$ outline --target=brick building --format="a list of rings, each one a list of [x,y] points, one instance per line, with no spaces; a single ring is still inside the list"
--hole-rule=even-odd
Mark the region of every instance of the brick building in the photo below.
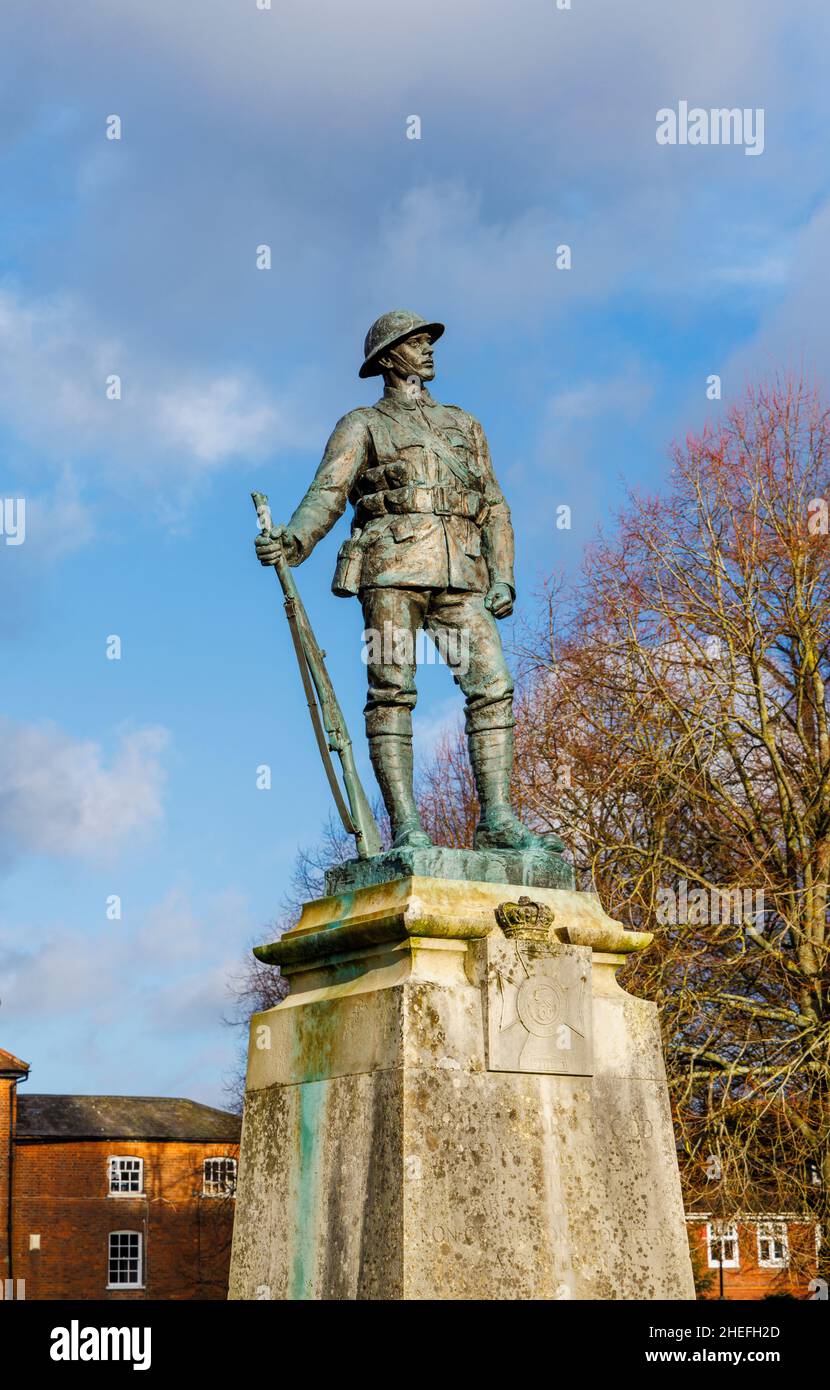
[[[35,1299],[221,1299],[226,1298],[240,1124],[238,1116],[188,1100],[175,1098],[29,1094],[18,1089],[28,1076],[28,1064],[0,1049],[0,1292]]]
[[[715,1218],[711,1213],[688,1213],[686,1218],[698,1294],[701,1299],[721,1298],[721,1273],[724,1299],[756,1300],[779,1295],[788,1295],[804,1300],[811,1297],[810,1283],[817,1277],[820,1232],[816,1222],[794,1213],[784,1213],[774,1216],[741,1212],[729,1220]]]

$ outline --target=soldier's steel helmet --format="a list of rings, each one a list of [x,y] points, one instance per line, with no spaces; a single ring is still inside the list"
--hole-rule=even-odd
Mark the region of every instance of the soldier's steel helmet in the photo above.
[[[445,332],[444,324],[433,322],[428,322],[412,312],[403,310],[395,310],[380,316],[371,326],[366,336],[364,347],[364,361],[359,371],[359,377],[365,378],[382,373],[377,361],[385,352],[416,332],[429,332],[433,343]]]

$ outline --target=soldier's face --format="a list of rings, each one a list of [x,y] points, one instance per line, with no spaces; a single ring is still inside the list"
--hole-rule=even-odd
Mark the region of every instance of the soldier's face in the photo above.
[[[411,335],[397,346],[396,351],[407,367],[407,374],[416,375],[423,381],[433,380],[435,374],[433,359],[433,345],[429,335],[425,333]]]

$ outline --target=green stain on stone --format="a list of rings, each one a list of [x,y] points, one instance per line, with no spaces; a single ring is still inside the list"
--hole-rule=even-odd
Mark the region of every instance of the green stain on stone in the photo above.
[[[320,1083],[306,1083],[299,1086],[299,1126],[298,1181],[295,1210],[295,1235],[290,1298],[299,1300],[315,1297],[314,1280],[316,1261],[320,1146],[322,1139],[322,1120],[325,1104],[324,1085]]]

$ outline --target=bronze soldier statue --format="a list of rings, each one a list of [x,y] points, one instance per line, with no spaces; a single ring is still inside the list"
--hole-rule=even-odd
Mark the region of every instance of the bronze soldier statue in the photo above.
[[[427,847],[432,843],[421,824],[413,791],[412,711],[416,702],[414,637],[421,627],[432,637],[466,697],[466,731],[481,813],[475,837],[475,849],[563,849],[556,836],[532,834],[514,814],[509,800],[514,751],[513,686],[495,621],[511,614],[514,601],[514,539],[509,510],[495,477],[486,438],[479,422],[457,406],[439,405],[424,384],[434,378],[433,345],[445,328],[402,309],[380,316],[367,333],[360,377],[384,376],[384,394],[374,406],[354,409],[337,422],[311,486],[288,523],[256,538],[257,553],[262,565],[273,566],[280,549],[291,566],[301,564],[351,503],[354,509],[351,536],[340,549],[332,589],[339,596],[360,596],[367,633],[404,635],[408,640],[369,648],[367,701],[364,712],[371,760],[391,824],[394,847]]]

